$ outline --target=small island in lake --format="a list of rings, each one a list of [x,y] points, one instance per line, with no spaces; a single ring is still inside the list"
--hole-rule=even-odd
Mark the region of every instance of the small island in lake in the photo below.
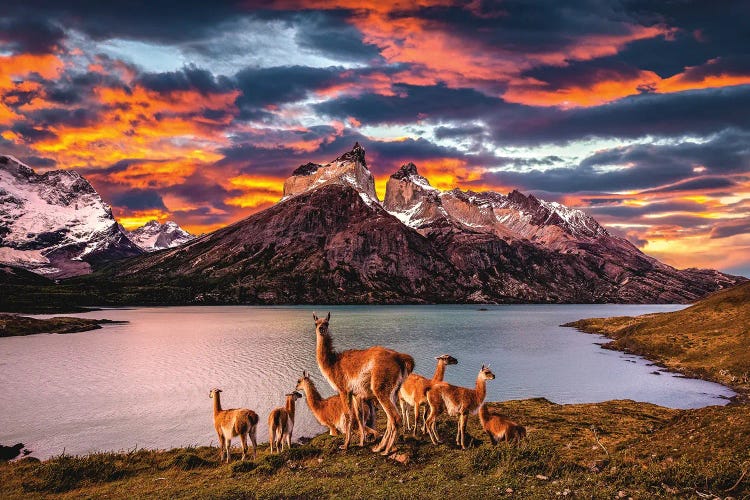
[[[116,324],[124,322],[104,319],[93,319],[70,317],[55,317],[47,319],[39,319],[13,314],[0,314],[0,337],[22,336],[45,333],[51,333],[64,334],[82,332],[91,330],[100,329],[102,324]]]

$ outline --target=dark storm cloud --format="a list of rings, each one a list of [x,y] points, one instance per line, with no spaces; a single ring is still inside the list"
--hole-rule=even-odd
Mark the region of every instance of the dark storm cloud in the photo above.
[[[22,137],[23,141],[27,143],[33,143],[45,140],[51,140],[57,137],[54,133],[45,129],[37,127],[28,123],[23,122],[13,124],[11,130]]]
[[[530,69],[524,72],[522,76],[536,79],[548,83],[551,88],[579,86],[584,87],[590,87],[601,81],[624,80],[637,78],[640,73],[638,68],[614,57],[580,61],[574,61],[564,66],[543,66]]]
[[[740,234],[750,234],[750,218],[744,218],[742,219],[737,219],[726,221],[721,221],[714,224],[711,231],[710,236],[711,238],[716,239],[725,238]]]
[[[53,52],[59,45],[65,36],[63,29],[58,25],[42,17],[30,16],[18,18],[0,18],[0,48],[14,53],[45,54]],[[1,17],[5,13],[0,12]]]
[[[233,77],[242,93],[236,102],[240,109],[242,118],[254,118],[264,106],[281,104],[300,100],[305,98],[309,92],[330,85],[336,81],[342,68],[316,68],[300,66],[282,66],[266,68],[247,68],[240,71]]]
[[[563,2],[556,0],[541,0],[533,2],[522,0],[511,0],[500,2],[488,1],[452,6],[432,6],[411,10],[405,9],[402,15],[408,15],[449,26],[452,33],[484,43],[490,51],[497,48],[528,53],[559,51],[575,45],[581,37],[600,35],[624,35],[629,33],[629,24],[634,22],[633,17],[617,2],[603,2],[592,0],[575,0]],[[400,17],[398,11],[392,16]]]
[[[750,129],[750,85],[687,91],[668,94],[644,94],[627,97],[611,103],[599,106],[564,110],[558,108],[500,107],[498,113],[488,114],[486,119],[492,129],[495,140],[500,144],[535,145],[548,142],[561,143],[588,138],[638,138],[648,136],[665,136],[708,135],[731,127]]]
[[[49,127],[63,126],[72,127],[84,127],[92,124],[96,122],[98,114],[96,109],[80,107],[71,109],[63,108],[46,108],[31,112],[26,115],[30,121],[38,126]]]
[[[162,197],[157,191],[148,189],[131,189],[126,191],[115,194],[112,199],[113,204],[120,207],[125,207],[132,210],[138,210],[159,209],[166,210]]]
[[[437,127],[434,131],[435,137],[438,139],[454,138],[473,137],[479,136],[485,134],[485,128],[477,125],[462,125],[458,126],[443,126]]]
[[[338,12],[315,12],[295,13],[292,18],[297,28],[295,39],[300,46],[312,49],[317,52],[332,56],[338,60],[347,61],[369,61],[381,58],[378,47],[364,43],[362,33],[347,21],[347,13],[340,11]]]
[[[117,38],[168,43],[173,43],[192,40],[212,34],[218,24],[234,18],[244,12],[240,2],[188,0],[179,2],[168,0],[141,0],[133,1],[119,0],[102,2],[85,0],[35,0],[23,2],[10,2],[2,7],[6,16],[53,20],[60,25],[80,31],[95,39],[101,40]]]
[[[599,151],[572,166],[522,172],[507,170],[486,174],[485,179],[508,185],[515,185],[528,189],[539,189],[552,192],[568,192],[642,190],[654,191],[654,186],[665,186],[661,190],[703,189],[730,187],[733,181],[725,179],[718,180],[710,174],[742,173],[750,171],[750,133],[728,130],[705,142],[682,141],[674,144],[639,144]]]
[[[673,185],[659,188],[642,191],[642,194],[653,193],[663,193],[683,191],[708,190],[731,188],[737,186],[737,183],[730,178],[724,177],[701,177],[699,178],[693,179]]]
[[[351,117],[368,124],[391,123],[410,123],[424,119],[438,120],[467,119],[482,115],[490,108],[497,108],[504,105],[503,101],[493,98],[473,89],[463,88],[454,89],[441,84],[432,86],[419,86],[403,84],[398,84],[394,86],[395,95],[366,94],[359,96],[349,96],[326,101],[316,105],[315,109],[323,114],[340,119]]]
[[[183,183],[171,186],[164,189],[165,192],[199,203],[209,203],[218,208],[223,209],[227,208],[223,201],[228,198],[241,195],[243,191],[232,189],[226,189],[216,182],[199,171],[197,171],[186,178]]]
[[[706,207],[698,203],[686,201],[673,201],[661,203],[652,203],[648,205],[638,206],[623,205],[607,206],[597,206],[587,207],[586,211],[596,216],[603,215],[613,217],[630,219],[634,220],[645,215],[675,212],[683,212],[700,213],[706,211]],[[702,223],[706,224],[706,219],[702,218]]]
[[[177,91],[184,91],[195,90],[202,94],[219,93],[231,90],[234,86],[232,82],[229,78],[222,76],[216,77],[210,71],[191,65],[177,71],[156,73],[146,73],[142,74],[136,79],[136,83],[148,89],[161,93],[167,93]]]

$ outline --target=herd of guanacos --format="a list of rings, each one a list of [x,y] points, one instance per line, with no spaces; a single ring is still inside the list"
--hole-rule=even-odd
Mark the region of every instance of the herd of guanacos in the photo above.
[[[436,427],[436,419],[444,410],[449,415],[458,417],[456,444],[466,449],[466,426],[469,415],[478,409],[481,425],[492,443],[516,441],[526,436],[524,427],[492,411],[483,403],[486,393],[486,381],[496,377],[484,364],[478,373],[475,389],[451,385],[443,381],[446,366],[457,364],[457,360],[449,355],[438,356],[436,370],[431,380],[413,373],[414,363],[412,356],[379,346],[358,350],[334,351],[329,329],[330,313],[323,319],[313,313],[316,332],[316,357],[321,373],[338,394],[324,399],[317,390],[308,373],[304,371],[293,392],[286,394],[286,406],[273,409],[268,417],[269,437],[271,452],[278,452],[291,447],[296,401],[304,396],[298,391],[304,391],[310,410],[321,425],[328,427],[331,435],[344,435],[343,450],[349,447],[354,420],[358,426],[361,447],[368,437],[376,437],[375,423],[376,405],[380,405],[387,418],[386,429],[379,443],[371,450],[389,456],[394,450],[398,427],[403,419],[407,430],[411,429],[416,438],[421,407],[426,403],[428,410],[422,416],[421,431],[427,433],[434,444],[441,443]],[[239,436],[242,446],[242,459],[246,459],[248,436],[256,459],[256,433],[259,416],[250,409],[221,409],[220,389],[212,389],[209,394],[213,401],[213,417],[220,447],[220,458],[229,462],[231,439]],[[413,429],[410,423],[409,414],[412,409],[414,414]],[[401,415],[396,407],[397,401],[400,405]]]

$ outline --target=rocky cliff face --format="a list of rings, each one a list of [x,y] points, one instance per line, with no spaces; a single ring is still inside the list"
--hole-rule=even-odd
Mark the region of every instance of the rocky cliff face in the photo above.
[[[0,156],[0,263],[18,266],[52,278],[61,278],[90,272],[93,264],[141,254],[141,250],[131,242],[113,218],[110,207],[104,203],[91,185],[75,171],[57,170],[40,175],[13,157]]]
[[[316,303],[527,302],[582,303],[611,302],[638,303],[688,302],[744,280],[710,270],[675,270],[642,253],[627,241],[612,235],[585,213],[514,191],[507,195],[456,190],[443,192],[432,187],[412,163],[404,166],[389,179],[384,204],[378,203],[362,147],[358,146],[328,165],[303,164],[285,184],[285,196],[277,205],[237,223],[173,249],[130,260],[118,270],[100,279],[108,284],[96,297],[109,296],[112,303],[120,303],[123,296],[136,303]]]
[[[168,221],[162,224],[155,220],[151,220],[143,226],[132,231],[126,231],[129,238],[132,241],[141,249],[147,252],[151,252],[179,246],[195,238],[196,237],[183,229],[176,223],[172,221]]]
[[[351,186],[361,193],[366,203],[379,203],[375,190],[374,179],[367,166],[364,150],[357,142],[353,149],[325,165],[310,163],[302,165],[292,172],[292,176],[285,181],[283,191],[283,200],[322,186],[334,184]]]

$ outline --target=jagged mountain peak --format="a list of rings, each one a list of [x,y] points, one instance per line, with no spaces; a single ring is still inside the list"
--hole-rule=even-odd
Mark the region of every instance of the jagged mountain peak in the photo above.
[[[284,184],[282,201],[314,189],[330,184],[349,185],[358,191],[367,203],[379,203],[372,174],[368,169],[365,157],[365,150],[356,142],[354,147],[328,164],[322,165],[310,162],[302,165],[293,171],[291,176],[285,180]]]
[[[338,157],[334,162],[349,162],[360,163],[362,166],[367,167],[367,164],[365,154],[365,149],[356,141],[352,149]]]
[[[416,166],[412,161],[408,163],[404,164],[394,173],[389,177],[396,179],[407,179],[412,176],[416,176],[419,175],[418,170]]]
[[[157,220],[151,220],[139,228],[132,231],[128,231],[128,237],[141,249],[148,252],[179,246],[193,240],[195,236],[184,230],[175,221],[168,221],[161,223]]]

